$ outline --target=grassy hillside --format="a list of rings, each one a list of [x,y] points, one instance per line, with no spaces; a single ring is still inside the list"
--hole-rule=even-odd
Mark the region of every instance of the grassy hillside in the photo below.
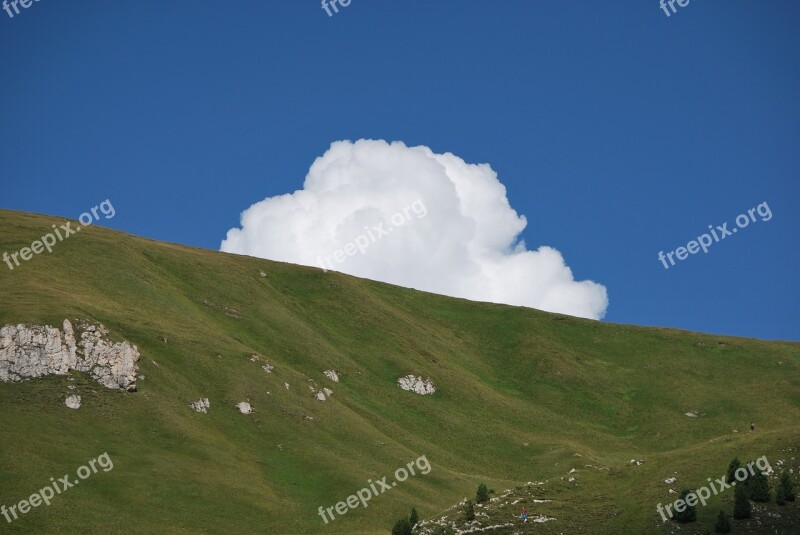
[[[134,342],[142,353],[138,393],[121,393],[102,388],[82,373],[0,385],[0,503],[9,506],[106,451],[115,464],[10,524],[0,517],[0,531],[13,533],[388,533],[395,519],[415,506],[423,519],[443,515],[484,481],[499,494],[529,482],[545,482],[538,494],[555,501],[517,503],[495,513],[510,518],[520,504],[556,520],[492,533],[670,533],[675,523],[662,526],[655,506],[678,497],[667,492],[706,483],[724,473],[729,459],[766,457],[792,465],[797,482],[800,462],[800,344],[729,338],[661,328],[615,325],[522,308],[452,299],[321,270],[156,242],[92,226],[11,271],[0,263],[0,323],[60,324],[66,318],[91,320],[108,326],[114,338]],[[316,510],[333,505],[424,454],[433,467],[325,525]],[[0,210],[0,251],[17,252],[64,220]],[[735,533],[793,533],[791,525],[800,525],[800,503],[756,511],[758,518],[735,526]],[[681,533],[706,533],[723,504],[730,513],[733,490],[698,509],[698,522]],[[400,390],[396,379],[409,373],[431,378],[438,391],[426,397]],[[76,385],[84,406],[72,411],[63,402],[69,385]],[[208,414],[195,414],[188,405],[201,397],[209,397],[211,408]],[[334,391],[331,400],[314,400],[309,386],[328,387]],[[270,375],[249,358],[255,352],[276,368]],[[256,411],[241,415],[233,404],[248,399]],[[322,375],[329,368],[341,375],[339,384]],[[668,486],[663,479],[676,475],[678,482]]]

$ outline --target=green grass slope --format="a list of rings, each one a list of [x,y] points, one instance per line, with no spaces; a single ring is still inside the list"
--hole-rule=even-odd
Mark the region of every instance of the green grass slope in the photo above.
[[[610,324],[532,310],[449,298],[310,268],[156,242],[92,226],[11,271],[0,264],[0,325],[22,323],[60,325],[65,318],[91,320],[106,325],[115,339],[136,343],[141,353],[139,391],[130,394],[104,389],[79,372],[0,386],[0,504],[11,505],[107,451],[115,468],[96,474],[10,524],[0,517],[0,533],[196,533],[349,534],[388,533],[395,519],[415,505],[422,518],[439,517],[483,482],[500,492],[538,481],[554,502],[527,502],[529,514],[543,514],[555,520],[492,533],[669,533],[675,524],[662,525],[654,506],[678,498],[667,489],[698,486],[723,473],[730,457],[782,459],[791,467],[800,445],[800,344],[714,336],[683,331]],[[316,508],[333,506],[362,488],[423,455],[432,467],[329,523],[324,524]],[[0,210],[0,251],[14,252],[34,241],[64,219]],[[786,526],[800,525],[799,503],[761,508],[753,522],[733,525],[742,533],[791,533]],[[732,490],[698,510],[698,522],[682,533],[706,533],[722,506],[731,511]],[[410,373],[433,379],[437,392],[423,397],[400,389],[396,380]],[[76,386],[84,404],[77,412],[63,406],[68,384]],[[188,404],[204,396],[212,401],[209,414],[194,413]],[[329,401],[314,400],[309,383],[335,391]],[[276,369],[269,375],[248,357],[260,353]],[[519,505],[497,500],[498,514],[510,518]],[[256,412],[242,416],[233,405],[248,399]],[[337,369],[342,381],[333,384],[322,373]],[[679,481],[671,487],[662,480],[676,474]],[[751,420],[757,422],[757,433],[746,432]]]

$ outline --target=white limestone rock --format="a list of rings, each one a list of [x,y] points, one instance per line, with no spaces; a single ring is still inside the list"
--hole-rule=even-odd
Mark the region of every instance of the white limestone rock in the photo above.
[[[78,352],[79,356],[76,369],[80,371],[89,372],[96,381],[107,388],[113,389],[118,388],[122,390],[135,391],[136,387],[137,362],[140,356],[137,348],[126,341],[117,343],[112,342],[107,339],[108,331],[103,325],[94,326],[85,324],[78,346],[83,350]]]
[[[108,330],[103,326],[81,325],[80,341],[76,342],[75,332],[69,319],[63,321],[63,334],[58,328],[29,324],[7,325],[0,328],[0,382],[16,382],[48,375],[66,375],[71,370],[89,372],[96,381],[108,388],[136,391],[136,363],[140,356],[136,347],[127,342],[115,343],[107,340]]]
[[[206,398],[200,398],[200,399],[190,404],[190,407],[197,412],[202,413],[207,413],[210,406],[210,401]]]
[[[77,395],[71,395],[66,397],[65,401],[65,405],[71,409],[79,409],[81,405],[81,397]]]
[[[339,374],[334,370],[328,370],[324,371],[324,373],[328,378],[334,382],[339,382]]]
[[[397,382],[403,390],[410,391],[422,395],[426,395],[433,394],[436,389],[430,379],[425,380],[421,377],[416,377],[412,374],[399,378]]]
[[[253,412],[253,408],[251,406],[248,402],[241,402],[236,405],[241,414],[249,414]]]

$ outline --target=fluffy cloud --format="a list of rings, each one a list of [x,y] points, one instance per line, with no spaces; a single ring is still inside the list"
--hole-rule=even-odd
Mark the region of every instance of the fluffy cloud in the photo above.
[[[558,250],[544,245],[531,252],[518,237],[528,223],[510,207],[504,187],[488,164],[469,164],[453,154],[436,154],[426,147],[408,147],[401,142],[363,140],[336,142],[312,164],[302,189],[293,193],[271,197],[249,207],[241,214],[241,228],[230,229],[221,245],[222,251],[332,269],[358,276],[427,291],[474,300],[525,306],[599,320],[604,315],[608,301],[605,287],[592,281],[576,281]]]

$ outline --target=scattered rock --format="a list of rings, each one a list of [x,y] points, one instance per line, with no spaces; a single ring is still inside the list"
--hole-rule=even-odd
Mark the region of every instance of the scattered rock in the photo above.
[[[274,366],[272,366],[268,364],[265,363],[262,367],[267,373],[272,373]]]
[[[629,463],[629,465],[633,465],[638,466],[644,463],[644,461],[642,460],[631,459]]]
[[[693,418],[699,417],[698,416],[697,412],[693,411],[690,411],[685,413],[685,416]]]
[[[412,374],[399,378],[397,382],[403,390],[414,392],[421,395],[427,395],[435,392],[435,387],[430,380],[423,380],[422,377],[416,377]]]
[[[77,395],[71,395],[66,397],[65,401],[65,405],[71,409],[79,409],[81,405],[81,397]]]
[[[209,307],[217,309],[221,311],[228,316],[236,319],[240,319],[240,311],[234,308],[221,304],[210,301],[207,299],[203,299],[203,304]]]
[[[289,383],[284,383],[284,385],[285,389],[289,390],[290,388],[290,387]]]
[[[259,273],[261,277],[267,277],[267,273],[263,271],[260,271]]]
[[[236,405],[236,406],[241,413],[244,414],[249,414],[253,412],[253,408],[251,406],[248,402],[241,402]]]
[[[672,478],[665,479],[664,482],[668,484],[672,484],[676,482],[676,478],[674,477],[670,477]]]
[[[333,370],[327,370],[323,372],[328,378],[334,382],[339,382],[339,376],[337,372]]]
[[[202,398],[190,404],[190,407],[197,412],[202,413],[207,413],[210,407],[210,403],[208,398]]]
[[[320,401],[326,401],[327,398],[326,397],[325,393],[320,391],[315,394],[315,398]]]

